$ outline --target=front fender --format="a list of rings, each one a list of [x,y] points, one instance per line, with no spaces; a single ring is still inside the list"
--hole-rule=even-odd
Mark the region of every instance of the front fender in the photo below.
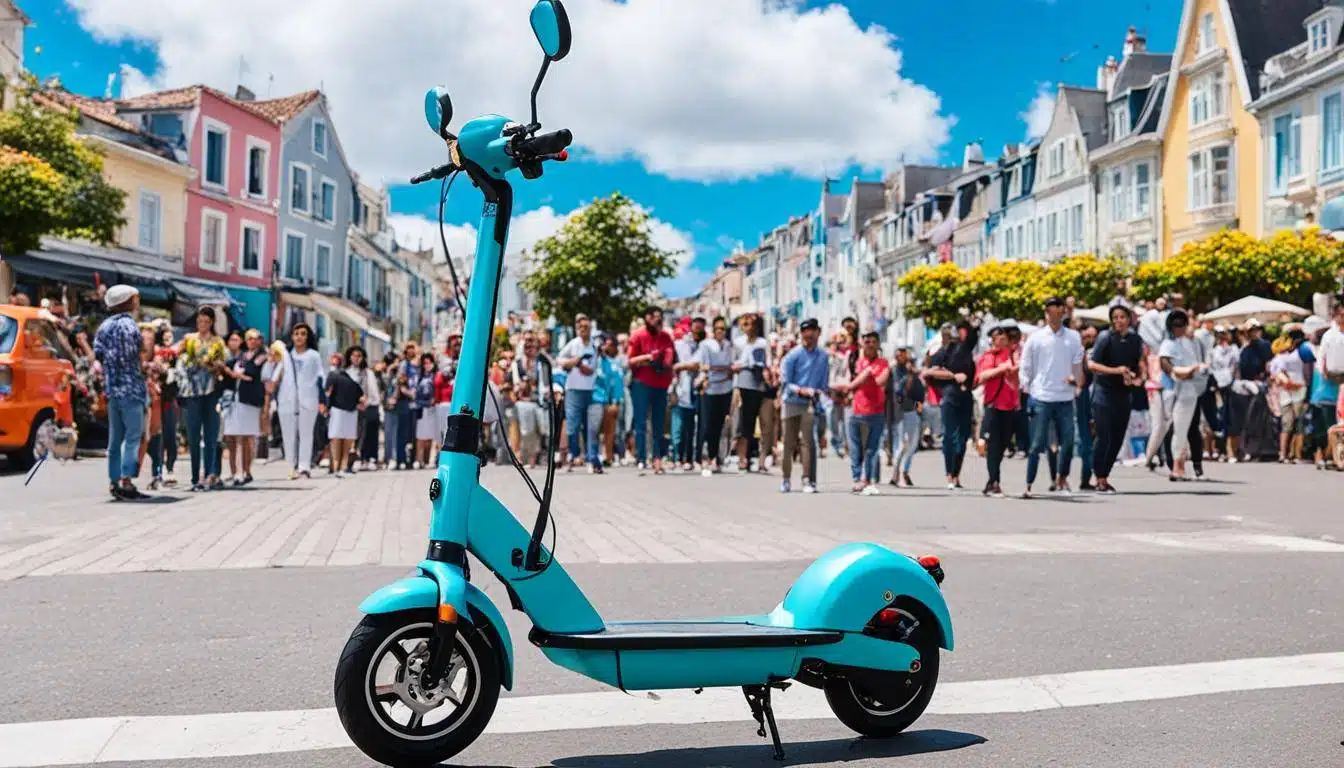
[[[500,653],[502,683],[506,690],[512,690],[514,662],[514,656],[510,633],[501,613],[486,594],[457,574],[463,585],[464,605],[454,605],[460,617],[465,617],[480,629],[493,630],[494,636],[490,638]],[[386,614],[404,610],[436,609],[439,603],[440,585],[422,570],[421,575],[405,578],[381,588],[370,595],[360,604],[359,610],[366,614]],[[479,626],[482,622],[489,624],[488,628]]]
[[[936,582],[918,563],[908,557],[876,544],[855,543],[841,546],[824,555],[807,568],[794,584],[782,602],[768,617],[769,624],[805,629],[860,632],[876,613],[901,596],[913,599],[927,607],[939,626],[942,648],[953,650],[953,628],[947,604]]]

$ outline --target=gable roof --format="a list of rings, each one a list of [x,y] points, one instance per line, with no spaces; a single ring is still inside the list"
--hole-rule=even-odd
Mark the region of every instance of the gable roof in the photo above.
[[[256,101],[252,102],[244,102],[266,115],[275,122],[282,123],[294,118],[310,105],[323,97],[320,90],[310,90],[282,98]]]
[[[1106,124],[1107,118],[1106,93],[1100,90],[1075,86],[1061,86],[1060,95],[1066,106],[1076,114],[1086,147],[1089,151],[1104,143],[1107,139]]]
[[[1270,58],[1307,40],[1307,32],[1304,26],[1306,18],[1325,7],[1325,0],[1223,0],[1230,17],[1231,35],[1235,35],[1237,46],[1240,50],[1242,74],[1249,88],[1251,101],[1260,97],[1259,73]]]
[[[202,93],[207,93],[216,98],[273,124],[280,124],[278,120],[266,112],[256,107],[254,102],[241,101],[215,88],[199,84],[191,86],[146,94],[140,96],[121,99],[115,102],[119,109],[144,110],[194,107],[199,104]]]
[[[56,88],[50,88],[33,93],[33,99],[44,106],[63,110],[76,109],[85,117],[97,121],[126,132],[137,134],[143,133],[139,127],[118,117],[113,102],[87,97]]]
[[[1127,91],[1137,88],[1146,87],[1155,76],[1165,74],[1170,70],[1173,54],[1157,54],[1144,51],[1131,53],[1125,57],[1116,73],[1110,96],[1114,98]]]

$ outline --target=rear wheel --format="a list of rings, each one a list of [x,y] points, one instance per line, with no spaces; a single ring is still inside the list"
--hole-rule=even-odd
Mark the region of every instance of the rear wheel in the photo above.
[[[35,450],[37,437],[44,424],[53,420],[53,414],[49,411],[43,410],[36,415],[30,427],[28,440],[23,447],[16,451],[5,454],[10,468],[18,471],[25,472],[32,468],[36,461]]]
[[[435,616],[431,610],[419,610],[366,616],[350,635],[337,667],[335,682],[336,707],[343,726],[355,745],[375,761],[394,766],[431,766],[445,761],[471,745],[488,724],[498,701],[501,677],[498,656],[482,632],[468,624],[458,624],[455,649],[446,678],[431,691],[420,687],[419,674],[429,657],[428,647]]]
[[[827,701],[836,717],[849,728],[863,735],[874,737],[889,737],[904,731],[922,715],[931,699],[937,682],[939,669],[939,630],[933,617],[918,603],[902,601],[893,606],[899,617],[894,625],[871,629],[866,634],[912,645],[920,654],[920,668],[911,674],[873,671],[829,678],[824,686]]]

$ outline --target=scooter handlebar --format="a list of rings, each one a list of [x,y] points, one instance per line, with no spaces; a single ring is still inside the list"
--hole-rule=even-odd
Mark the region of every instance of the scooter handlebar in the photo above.
[[[570,129],[561,129],[556,131],[537,135],[531,138],[522,140],[518,143],[518,152],[532,156],[555,155],[565,150],[571,143],[573,138]]]

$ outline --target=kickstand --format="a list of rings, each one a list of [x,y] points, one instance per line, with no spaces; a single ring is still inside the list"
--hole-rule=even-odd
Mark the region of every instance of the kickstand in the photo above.
[[[785,757],[773,712],[771,701],[771,685],[749,685],[743,687],[743,692],[754,718],[758,724],[757,735],[763,737],[767,736],[767,728],[773,743],[773,756],[776,761],[783,761]],[[779,685],[782,690],[787,684]]]

